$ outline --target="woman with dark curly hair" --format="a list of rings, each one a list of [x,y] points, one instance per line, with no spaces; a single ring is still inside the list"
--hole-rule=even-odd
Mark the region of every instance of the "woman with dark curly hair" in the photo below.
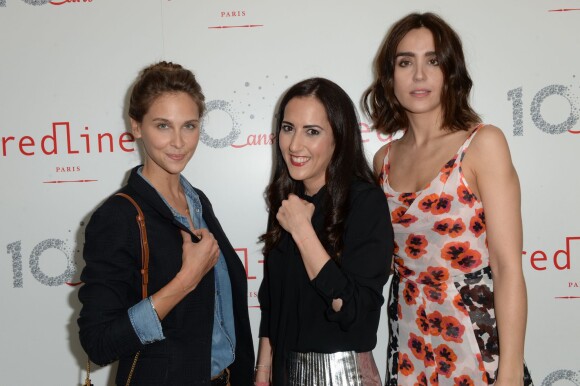
[[[432,13],[414,14],[402,18],[392,26],[379,52],[376,63],[376,79],[365,94],[366,108],[377,130],[390,135],[401,130],[402,136],[382,147],[375,155],[374,168],[388,198],[395,235],[394,276],[391,283],[388,308],[389,326],[389,343],[387,357],[387,385],[531,385],[531,379],[523,360],[527,307],[526,288],[521,265],[522,235],[519,182],[504,135],[497,127],[482,124],[468,101],[472,83],[467,70],[459,37],[447,23]]]
[[[265,269],[259,297],[262,313],[260,329],[260,345],[256,371],[256,386],[268,385],[270,380],[275,386],[292,385],[380,385],[380,378],[372,357],[383,299],[382,290],[387,280],[393,245],[393,238],[385,196],[375,182],[365,157],[355,108],[345,91],[333,82],[319,77],[299,82],[287,91],[280,104],[277,117],[275,171],[267,192],[269,215],[267,232],[260,238],[264,243]]]

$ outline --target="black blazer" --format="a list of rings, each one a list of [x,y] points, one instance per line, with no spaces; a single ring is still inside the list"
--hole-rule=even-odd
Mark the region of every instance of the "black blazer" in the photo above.
[[[93,362],[103,365],[119,360],[116,383],[124,386],[136,351],[141,351],[132,380],[131,385],[210,385],[211,351],[215,296],[214,270],[209,271],[196,288],[173,309],[162,322],[165,339],[151,344],[142,345],[130,322],[127,310],[141,300],[141,252],[139,231],[136,221],[136,210],[126,198],[112,195],[92,215],[85,232],[84,257],[86,264],[80,277],[84,284],[79,291],[79,298],[83,306],[78,320],[81,344]],[[137,174],[137,166],[132,171],[127,184],[120,191],[129,195],[139,204],[145,216],[150,252],[148,293],[153,294],[169,282],[180,270],[182,259],[182,237],[179,230],[191,231],[178,222],[156,191]],[[247,297],[247,281],[244,267],[215,216],[208,198],[200,191],[196,189],[201,201],[204,220],[217,241],[226,261],[231,282],[235,323],[236,343],[235,362],[230,366],[232,386],[251,385],[253,381],[254,352],[249,321]]]

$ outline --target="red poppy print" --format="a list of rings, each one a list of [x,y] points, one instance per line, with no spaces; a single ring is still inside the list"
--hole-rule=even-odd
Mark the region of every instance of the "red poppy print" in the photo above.
[[[463,204],[467,205],[471,208],[473,207],[476,201],[476,197],[475,196],[464,184],[460,184],[457,190],[458,201]]]
[[[459,320],[452,316],[444,316],[442,322],[442,331],[441,335],[445,341],[452,341],[458,343],[462,343],[463,341],[462,337],[465,330],[465,326],[459,322]]]
[[[441,257],[447,261],[451,261],[451,266],[464,272],[467,273],[471,272],[482,264],[481,253],[476,250],[470,249],[470,241],[464,242],[453,242],[445,244],[441,252]]]
[[[399,370],[403,375],[407,376],[413,373],[414,369],[414,366],[412,362],[406,353],[400,353],[399,351],[399,361],[398,359],[399,366]]]
[[[432,229],[436,232],[443,236],[448,235],[452,238],[455,238],[462,235],[465,231],[466,227],[464,223],[461,218],[456,219],[454,220],[450,218],[448,218],[435,222],[435,223]]]
[[[474,386],[474,383],[472,379],[467,375],[462,375],[462,376],[454,378],[454,386]]]
[[[439,374],[449,378],[456,368],[456,363],[457,357],[454,351],[450,347],[445,344],[440,344],[435,350],[435,360],[437,368],[437,371]]]
[[[431,367],[435,366],[435,361],[434,352],[431,343],[429,343],[425,345],[425,356],[423,360],[424,362],[424,366],[427,367]]]
[[[449,274],[448,270],[444,267],[431,267],[431,266],[427,268],[428,275],[429,274],[433,280],[434,283],[439,283],[446,282],[449,278]]]
[[[451,210],[451,203],[454,199],[453,196],[443,193],[440,196],[434,193],[423,198],[419,203],[419,208],[424,212],[429,212],[434,215],[438,215],[442,214],[447,213]]]
[[[485,369],[481,354],[479,353],[477,353],[476,356],[478,363],[479,367],[477,368],[482,371],[485,371]]]
[[[403,297],[407,305],[417,304],[416,303],[416,299],[420,293],[419,289],[415,283],[411,281],[407,281],[405,287],[403,291]]]
[[[443,214],[445,213],[449,213],[451,208],[451,203],[454,199],[453,196],[443,193],[442,193],[438,200],[437,204],[431,209],[431,212],[435,215]]]
[[[427,378],[424,372],[421,372],[417,377],[417,382],[413,385],[416,386],[428,386],[427,379]]]
[[[441,182],[446,183],[451,173],[456,166],[455,161],[457,157],[456,155],[455,157],[450,160],[444,165],[442,169],[439,177]]]
[[[478,363],[478,368],[482,373],[482,381],[485,383],[483,384],[488,384],[490,383],[487,375],[482,357],[480,353],[479,352],[476,356]]]
[[[447,297],[446,289],[447,290],[447,283],[441,283],[433,286],[426,285],[423,290],[424,293],[428,300],[442,305]]]
[[[429,332],[430,327],[429,322],[429,321],[424,313],[420,313],[418,310],[417,315],[417,319],[416,317],[415,321],[419,329],[423,334],[427,335]]]
[[[435,354],[437,359],[441,358],[442,359],[449,362],[454,362],[457,360],[457,356],[453,350],[446,344],[443,343],[438,346],[435,350]]]
[[[395,267],[398,273],[398,280],[393,280],[389,298],[390,322],[389,353],[397,352],[387,355],[388,377],[385,384],[422,386],[444,384],[448,386],[469,386],[494,384],[499,357],[499,346],[493,298],[493,288],[487,243],[485,217],[481,201],[471,190],[461,174],[461,163],[469,142],[469,138],[454,158],[445,164],[438,175],[421,191],[413,193],[394,192],[388,184],[389,167],[384,167],[383,183],[394,225],[396,246]],[[525,374],[524,385],[531,386],[531,380]]]
[[[395,257],[394,260],[395,264],[395,268],[400,276],[403,278],[406,278],[415,275],[415,272],[409,268],[404,265],[404,261],[403,259],[399,257]]]
[[[428,195],[421,199],[418,205],[420,209],[424,212],[431,212],[431,208],[435,206],[439,200],[439,196],[437,194],[433,193],[433,194]]]
[[[449,362],[440,358],[439,357],[436,361],[437,372],[441,375],[446,376],[444,377],[450,378],[456,367],[455,363],[451,362]]]
[[[379,185],[382,186],[383,186],[386,180],[385,175],[385,167],[383,167],[380,172],[378,179],[379,181]],[[391,195],[387,195],[391,197],[393,196]]]
[[[477,237],[481,236],[482,233],[484,233],[486,228],[485,223],[485,215],[483,209],[484,208],[480,208],[475,211],[475,215],[471,218],[469,228],[472,233]]]
[[[403,193],[399,195],[398,199],[402,204],[407,206],[408,208],[412,204],[417,196],[417,194],[415,193]]]
[[[425,358],[425,342],[424,338],[423,338],[412,333],[411,332],[410,337],[408,342],[408,346],[411,351],[416,358],[422,360]]]
[[[438,378],[438,374],[436,370],[435,372],[433,372],[429,379],[430,383],[431,386],[438,386],[439,384]]]
[[[438,311],[434,311],[428,315],[429,329],[429,333],[434,336],[439,336],[441,333],[443,329],[443,318],[442,314]]]
[[[426,248],[428,244],[426,237],[422,235],[410,234],[406,241],[406,246],[405,251],[408,256],[413,259],[417,259],[427,253]]]
[[[384,184],[390,171],[390,163],[385,164],[384,162],[383,165],[379,174],[379,182],[381,186]]]
[[[468,312],[466,308],[462,298],[460,294],[459,293],[454,297],[453,302],[453,304],[457,310],[458,310],[464,314],[465,316],[469,316]]]
[[[393,225],[394,224],[399,224],[405,227],[409,227],[411,224],[415,223],[418,219],[414,216],[406,213],[407,209],[402,206],[398,208],[391,212],[391,217]]]
[[[427,272],[422,272],[417,279],[418,283],[428,285],[434,286],[438,286],[445,283],[449,278],[449,273],[447,269],[443,267],[431,267],[427,267]]]
[[[418,283],[424,284],[423,291],[426,297],[431,301],[441,304],[443,303],[447,296],[446,291],[448,287],[446,281],[449,276],[448,270],[443,267],[428,267],[426,272],[422,272],[417,279]]]

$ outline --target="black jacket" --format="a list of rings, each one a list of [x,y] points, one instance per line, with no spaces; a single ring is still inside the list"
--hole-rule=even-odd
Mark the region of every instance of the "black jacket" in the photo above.
[[[349,194],[350,205],[343,236],[343,248],[339,263],[333,260],[328,261],[313,280],[309,278],[297,246],[288,232],[284,232],[278,244],[265,256],[264,277],[259,292],[261,310],[260,337],[269,337],[273,350],[273,385],[278,386],[286,384],[285,367],[286,357],[289,351],[328,353],[347,351],[365,352],[373,350],[376,344],[381,307],[384,301],[382,293],[388,278],[394,244],[393,231],[385,195],[379,187],[368,183],[358,181],[352,183]],[[318,236],[324,232],[326,186],[315,195],[301,197],[316,205],[311,221]],[[333,298],[340,298],[344,301],[341,310],[336,313],[332,308]]]
[[[187,295],[162,321],[164,340],[146,345],[141,344],[130,322],[127,310],[141,300],[141,248],[135,208],[126,198],[112,195],[96,210],[86,228],[84,254],[86,265],[80,277],[84,284],[79,291],[79,298],[83,306],[78,320],[81,344],[93,362],[103,365],[120,360],[116,380],[117,384],[125,384],[135,353],[141,351],[132,380],[131,385],[210,385],[211,349],[215,299],[214,270],[209,271],[194,291]],[[148,293],[153,294],[169,282],[179,271],[182,261],[182,239],[180,229],[190,232],[178,222],[158,194],[138,173],[134,168],[127,183],[120,191],[129,195],[138,203],[144,213],[150,252]],[[214,214],[211,204],[203,192],[196,189],[201,201],[204,220],[217,241],[226,261],[231,282],[234,310],[236,341],[235,362],[230,366],[232,385],[252,385],[254,354],[248,313],[246,272]]]

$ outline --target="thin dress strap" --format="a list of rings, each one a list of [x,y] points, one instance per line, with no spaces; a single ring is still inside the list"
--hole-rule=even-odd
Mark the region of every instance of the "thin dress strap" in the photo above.
[[[487,125],[483,123],[479,123],[475,128],[460,148],[457,154],[461,154],[460,161],[462,160],[465,153],[471,142],[480,128]]]

